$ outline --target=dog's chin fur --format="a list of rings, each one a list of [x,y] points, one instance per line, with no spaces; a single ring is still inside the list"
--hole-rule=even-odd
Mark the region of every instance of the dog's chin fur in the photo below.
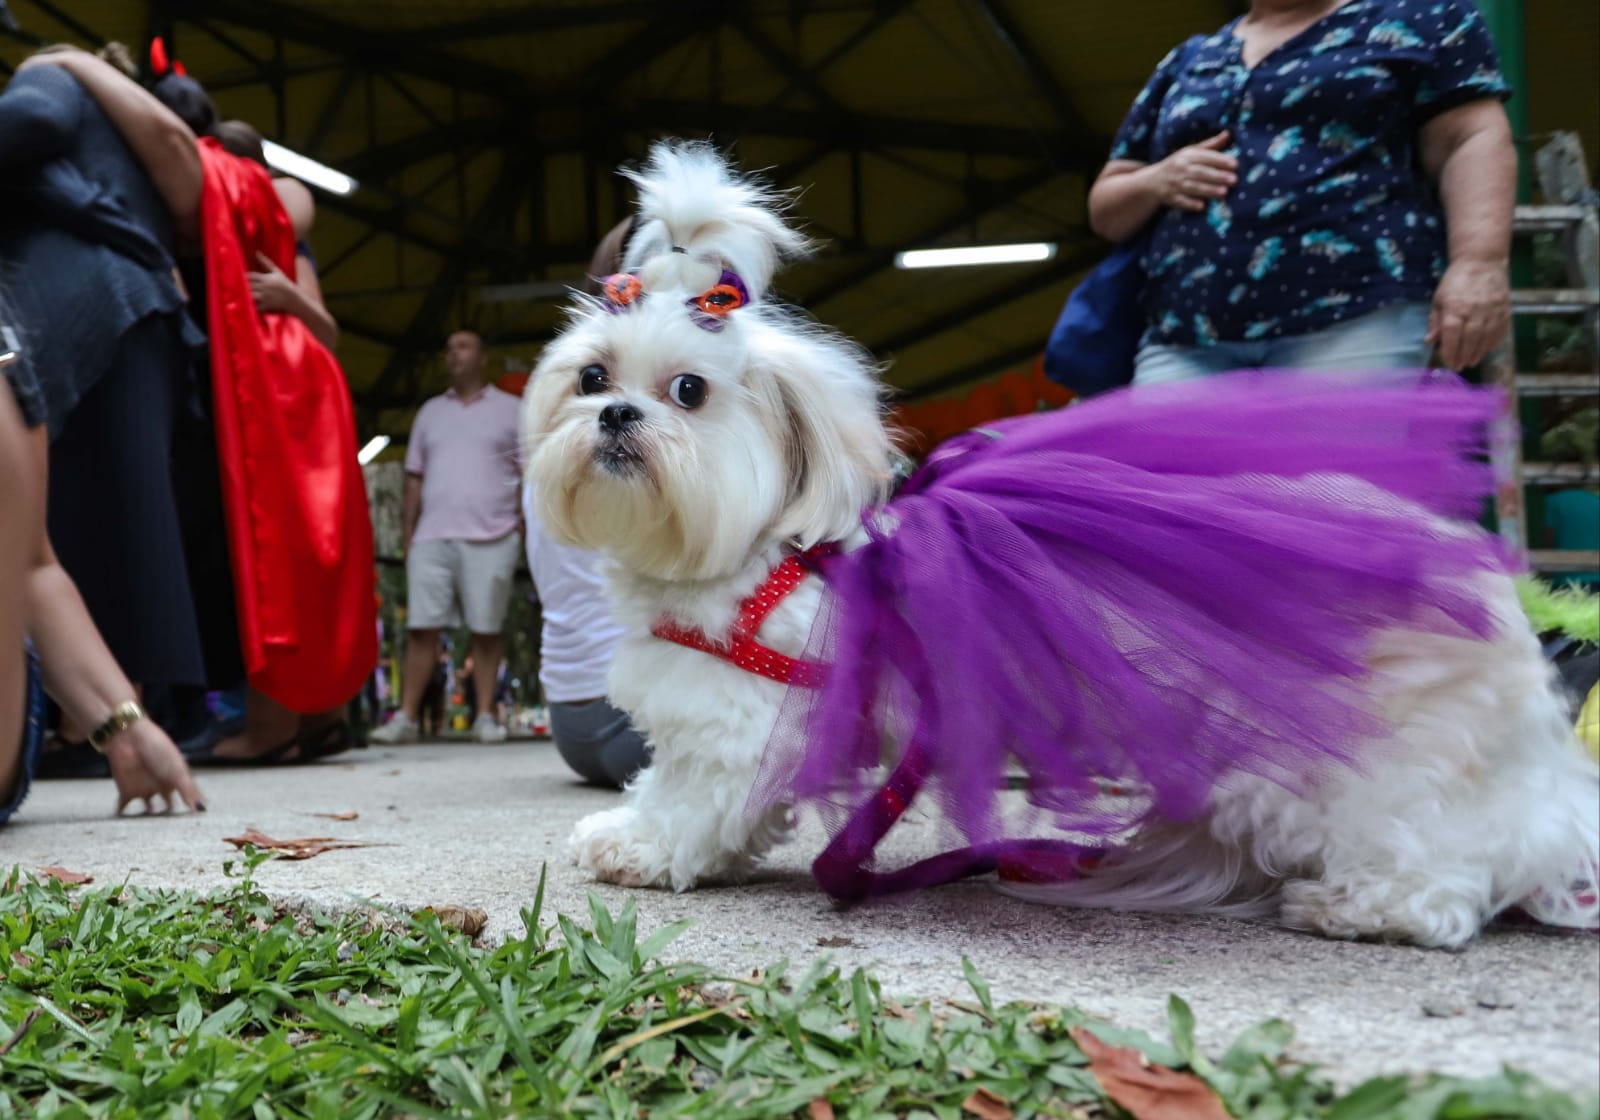
[[[749,820],[745,807],[786,687],[650,633],[663,615],[719,641],[728,635],[740,606],[787,548],[859,538],[860,513],[883,497],[890,451],[871,366],[852,345],[759,303],[734,313],[721,333],[690,324],[682,303],[714,268],[694,255],[708,245],[724,264],[740,260],[765,283],[772,261],[795,246],[773,242],[771,200],[746,192],[707,148],[659,148],[644,181],[644,224],[654,241],[691,250],[636,263],[651,281],[645,304],[615,315],[585,303],[539,364],[525,404],[528,474],[544,524],[555,536],[613,557],[612,592],[626,636],[612,667],[612,697],[651,741],[655,757],[615,808],[580,821],[572,840],[578,864],[603,881],[680,889],[746,874],[789,826],[785,812]],[[1395,732],[1366,751],[1371,767],[1319,783],[1304,797],[1245,774],[1223,785],[1206,820],[1144,831],[1082,882],[1031,890],[1032,898],[1064,904],[1262,914],[1333,937],[1380,937],[1434,946],[1461,946],[1503,907],[1520,902],[1545,920],[1593,925],[1597,907],[1572,901],[1571,885],[1600,871],[1600,776],[1579,745],[1507,578],[1485,577],[1481,590],[1496,619],[1489,641],[1396,631],[1381,638],[1370,661]],[[757,638],[783,654],[802,654],[821,598],[812,579],[773,611]],[[613,400],[632,404],[644,417],[626,444],[637,458],[608,462],[597,416]],[[704,375],[710,387],[705,405],[688,413],[671,404],[664,387],[681,371]],[[613,382],[606,394],[578,395],[579,370],[604,363]],[[707,215],[705,198],[720,197],[726,211]]]

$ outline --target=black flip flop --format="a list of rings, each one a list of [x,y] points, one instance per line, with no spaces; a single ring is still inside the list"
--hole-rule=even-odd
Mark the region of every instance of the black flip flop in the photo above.
[[[227,724],[214,724],[199,736],[183,745],[183,753],[191,766],[220,768],[225,767],[243,768],[302,765],[343,753],[356,745],[350,726],[342,720],[327,725],[318,731],[310,734],[300,733],[267,751],[248,757],[217,755],[216,748],[220,742],[239,733]]]
[[[178,744],[179,750],[191,766],[221,765],[230,764],[235,760],[222,758],[215,754],[215,749],[222,741],[243,734],[245,726],[242,716],[227,720],[209,720],[200,732]]]
[[[338,755],[353,749],[364,749],[367,744],[359,739],[348,722],[342,719],[326,725],[314,733],[298,735],[296,741],[303,747],[303,761],[312,761]]]

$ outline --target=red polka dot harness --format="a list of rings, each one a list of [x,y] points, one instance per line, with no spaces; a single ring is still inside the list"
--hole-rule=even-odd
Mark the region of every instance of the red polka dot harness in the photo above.
[[[978,845],[933,856],[891,873],[872,869],[876,846],[903,815],[921,790],[926,770],[918,745],[913,741],[882,788],[853,811],[812,867],[825,889],[840,899],[853,900],[998,870],[1001,880],[1051,882],[1075,878],[1098,857],[1098,851],[1064,841],[1033,839]],[[742,603],[727,643],[712,642],[701,630],[684,627],[665,615],[651,629],[656,637],[713,655],[744,670],[783,684],[815,689],[821,687],[828,666],[783,655],[755,640],[762,624],[836,546],[822,545],[803,554],[788,556],[772,569],[763,583]]]
[[[787,556],[773,568],[764,581],[740,604],[737,618],[726,642],[714,642],[699,629],[682,626],[668,616],[661,617],[652,628],[653,636],[707,653],[729,662],[746,671],[784,684],[813,688],[820,686],[826,666],[781,654],[755,640],[761,627],[778,605],[814,571],[818,560],[835,549],[824,544],[801,554]]]

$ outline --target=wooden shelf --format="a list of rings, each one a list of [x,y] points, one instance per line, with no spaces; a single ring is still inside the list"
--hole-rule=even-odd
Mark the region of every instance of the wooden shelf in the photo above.
[[[1558,485],[1581,485],[1600,481],[1600,468],[1580,463],[1530,461],[1522,463],[1522,479],[1525,484],[1553,486]]]
[[[1511,294],[1513,314],[1576,314],[1600,305],[1600,290],[1577,288],[1562,289],[1536,289],[1514,290]]]
[[[1514,215],[1514,229],[1518,232],[1528,233],[1541,232],[1564,232],[1591,212],[1591,208],[1579,205],[1522,205],[1516,207]]]
[[[1600,574],[1600,551],[1568,550],[1533,550],[1528,554],[1531,567],[1537,572],[1571,573],[1591,573]]]
[[[1517,373],[1516,386],[1519,395],[1525,397],[1562,397],[1583,396],[1600,394],[1600,374],[1592,373]]]

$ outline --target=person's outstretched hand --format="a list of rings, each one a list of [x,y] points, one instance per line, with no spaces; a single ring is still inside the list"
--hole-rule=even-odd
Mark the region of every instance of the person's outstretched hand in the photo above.
[[[1156,164],[1158,190],[1162,204],[1169,207],[1194,212],[1204,211],[1208,200],[1224,198],[1237,182],[1238,159],[1223,152],[1232,138],[1226,130],[1201,142],[1178,149]]]
[[[151,719],[143,717],[114,738],[106,747],[106,754],[118,792],[117,812],[121,814],[135,801],[143,802],[146,813],[167,813],[175,806],[174,793],[192,810],[205,811],[206,805],[182,754],[164,731]]]

